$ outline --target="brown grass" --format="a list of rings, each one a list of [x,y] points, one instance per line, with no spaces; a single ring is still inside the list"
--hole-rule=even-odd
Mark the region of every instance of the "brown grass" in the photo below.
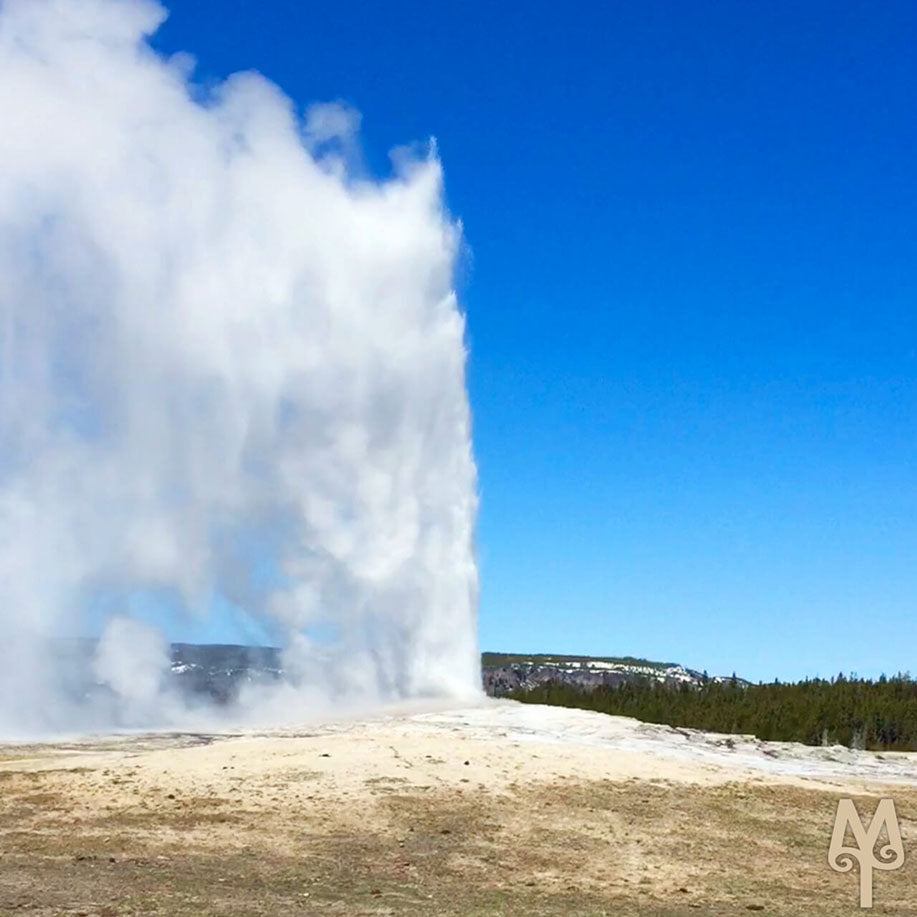
[[[465,783],[448,786],[415,785],[408,777],[368,777],[361,792],[338,792],[316,772],[295,768],[283,779],[246,776],[240,793],[225,792],[233,777],[210,792],[169,787],[140,781],[135,768],[86,768],[4,773],[0,789],[0,913],[47,915],[207,914],[490,915],[683,914],[852,914],[856,905],[856,879],[827,869],[826,852],[837,792],[753,781],[707,786],[661,781],[556,779],[515,784],[506,791]],[[876,914],[917,915],[917,880],[909,863],[902,871],[876,875]],[[917,833],[917,791],[894,792],[906,845]],[[862,796],[863,810],[871,812],[874,796]]]

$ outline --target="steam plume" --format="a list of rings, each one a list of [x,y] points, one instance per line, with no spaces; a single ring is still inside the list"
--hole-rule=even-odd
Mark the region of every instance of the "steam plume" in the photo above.
[[[146,0],[1,0],[0,5],[0,627],[15,661],[0,670],[0,735],[42,728],[155,724],[179,715],[161,697],[156,671],[166,657],[155,614],[129,621],[137,594],[151,595],[191,616],[234,607],[287,647],[286,667],[301,690],[287,696],[292,718],[309,702],[471,694],[479,689],[472,533],[476,502],[465,374],[464,323],[451,285],[461,232],[443,210],[441,165],[435,155],[399,158],[394,178],[375,182],[353,173],[358,115],[342,105],[314,105],[304,121],[279,89],[257,73],[238,73],[205,95],[190,83],[188,57],[164,59],[146,44],[166,13]],[[104,629],[93,669],[109,698],[89,711],[87,697],[71,689],[45,650],[48,637],[87,633]]]

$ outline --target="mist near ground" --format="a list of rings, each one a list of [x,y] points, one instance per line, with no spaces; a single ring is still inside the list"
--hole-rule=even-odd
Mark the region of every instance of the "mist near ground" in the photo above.
[[[231,615],[283,647],[284,685],[243,696],[246,717],[301,718],[323,709],[364,708],[392,700],[475,696],[481,689],[476,625],[477,577],[472,545],[477,492],[465,379],[465,326],[452,281],[462,246],[461,228],[444,207],[442,169],[433,144],[394,153],[392,176],[375,180],[360,169],[358,113],[341,103],[319,103],[303,112],[264,76],[248,71],[215,85],[196,83],[190,56],[162,57],[146,43],[167,14],[160,5],[142,0],[5,0],[0,6],[0,549],[0,735],[173,725],[188,719],[186,703],[167,688],[169,620]],[[49,647],[85,634],[99,639],[91,665],[93,692],[76,685]]]

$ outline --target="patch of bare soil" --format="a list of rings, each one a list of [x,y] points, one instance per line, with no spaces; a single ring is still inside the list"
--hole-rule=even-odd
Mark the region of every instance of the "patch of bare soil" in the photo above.
[[[906,850],[917,837],[917,791],[913,787],[847,786],[752,775],[681,770],[660,777],[659,763],[648,762],[646,778],[621,764],[613,750],[482,740],[455,733],[408,737],[403,730],[383,726],[353,734],[224,738],[213,742],[137,740],[70,748],[38,747],[0,752],[0,914],[71,915],[500,914],[550,915],[850,914],[857,910],[857,876],[837,874],[827,867],[826,854],[837,798],[853,795],[862,813],[871,813],[879,795],[894,796]],[[875,914],[917,915],[917,862],[898,871],[875,874]]]

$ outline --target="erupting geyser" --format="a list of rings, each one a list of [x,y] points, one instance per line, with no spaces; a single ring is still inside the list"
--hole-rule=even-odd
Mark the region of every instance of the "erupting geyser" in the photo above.
[[[239,608],[286,647],[284,711],[292,719],[319,703],[476,694],[480,687],[476,626],[476,571],[472,549],[476,486],[465,379],[464,322],[451,285],[461,233],[443,209],[440,165],[433,152],[398,157],[395,177],[380,182],[363,178],[352,168],[358,117],[344,105],[315,105],[301,121],[281,90],[256,73],[239,74],[207,92],[191,83],[188,58],[162,58],[145,41],[166,15],[158,4],[136,0],[1,0],[0,5],[0,627],[0,733],[173,722],[183,713],[159,676],[169,657],[155,610],[131,620],[137,594],[156,595],[167,608],[198,616]],[[101,633],[93,662],[94,682],[106,688],[90,697],[68,684],[48,646],[52,637]]]

